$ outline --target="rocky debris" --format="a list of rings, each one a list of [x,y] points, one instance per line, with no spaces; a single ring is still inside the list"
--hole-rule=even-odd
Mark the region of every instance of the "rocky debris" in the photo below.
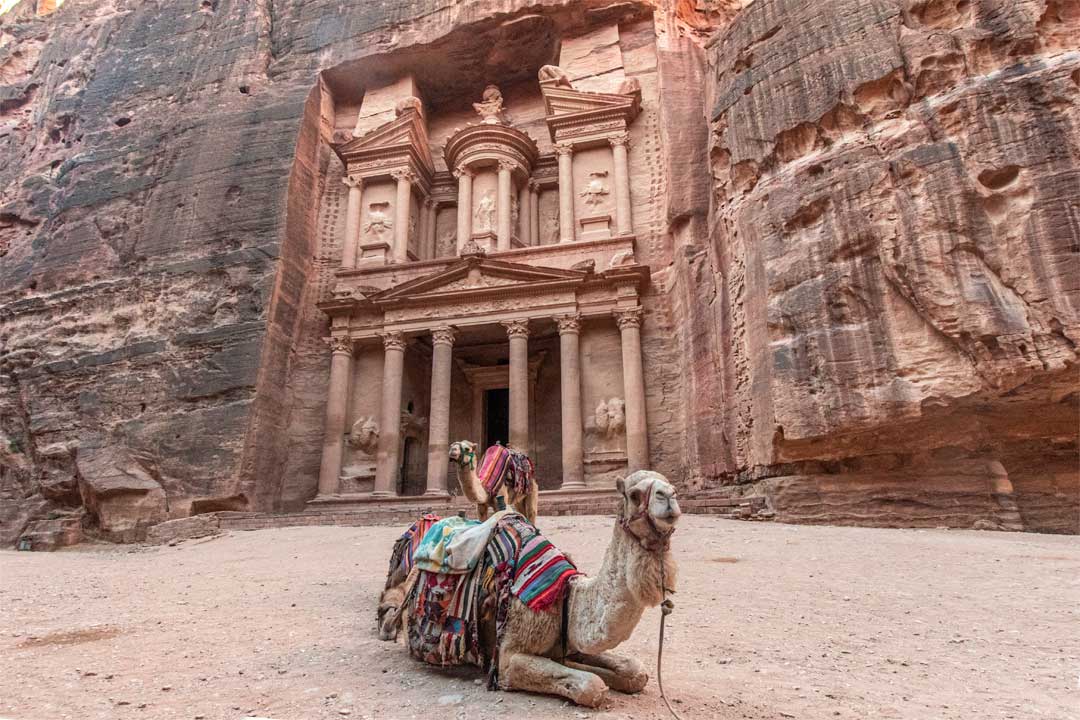
[[[164,489],[151,473],[130,451],[116,445],[82,452],[79,460],[80,474],[80,493],[86,508],[95,518],[98,530],[105,538],[118,541],[131,541],[143,539],[149,527],[167,519],[167,502]]]
[[[20,550],[43,551],[51,551],[67,546],[78,544],[84,539],[83,526],[85,512],[81,510],[68,515],[51,519],[33,521],[29,523],[18,539],[15,545]]]

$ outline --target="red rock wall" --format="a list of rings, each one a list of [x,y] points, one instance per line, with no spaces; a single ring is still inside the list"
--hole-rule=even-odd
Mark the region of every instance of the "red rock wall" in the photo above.
[[[1000,506],[992,487],[1002,464],[1027,529],[1078,531],[1076,343],[1080,330],[1080,5],[1055,1],[831,1],[757,0],[710,43],[707,87],[713,196],[709,246],[688,248],[683,258],[684,310],[696,384],[724,391],[716,428],[697,427],[702,474],[725,484],[767,479],[781,517],[806,520],[965,525]],[[955,497],[966,497],[967,510],[956,512]]]

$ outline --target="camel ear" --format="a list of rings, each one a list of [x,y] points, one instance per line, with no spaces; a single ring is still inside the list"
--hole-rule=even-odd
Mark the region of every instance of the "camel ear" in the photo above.
[[[616,477],[616,487],[620,495],[625,495],[625,483],[624,478],[620,477]]]

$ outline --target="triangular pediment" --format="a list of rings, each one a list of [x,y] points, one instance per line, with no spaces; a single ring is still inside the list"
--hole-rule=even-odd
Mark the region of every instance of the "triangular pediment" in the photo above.
[[[529,265],[496,260],[469,258],[457,262],[442,270],[407,282],[373,296],[369,299],[377,304],[417,301],[428,301],[444,298],[450,299],[464,295],[480,295],[512,291],[516,288],[533,290],[543,286],[571,284],[583,281],[587,273],[580,271]]]
[[[381,125],[359,137],[350,140],[334,147],[338,154],[343,160],[359,157],[374,151],[383,151],[397,149],[406,150],[410,148],[418,154],[426,167],[433,169],[434,165],[427,136],[427,130],[421,114],[410,108],[394,119]]]
[[[542,88],[546,114],[548,117],[586,113],[594,111],[623,111],[631,115],[636,114],[636,108],[639,102],[637,96],[605,93],[599,93],[580,91],[569,88],[555,86]]]

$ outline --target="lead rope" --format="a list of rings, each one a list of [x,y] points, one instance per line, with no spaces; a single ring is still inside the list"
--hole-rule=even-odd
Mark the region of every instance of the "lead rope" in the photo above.
[[[666,597],[666,585],[664,577],[664,564],[663,549],[661,545],[660,554],[660,581],[663,600],[661,604],[661,618],[659,636],[657,662],[657,681],[661,697],[672,716],[678,720],[683,720],[672,706],[665,694],[662,681],[662,657],[664,641],[665,619],[673,611],[674,603]]]

